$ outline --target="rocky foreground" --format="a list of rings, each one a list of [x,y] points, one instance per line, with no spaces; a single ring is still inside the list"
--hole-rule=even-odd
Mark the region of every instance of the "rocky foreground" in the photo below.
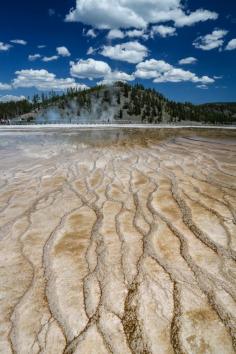
[[[109,131],[53,132],[1,132],[0,139],[0,353],[96,354],[115,353],[160,353],[236,353],[236,143],[235,134],[217,134],[190,130],[182,131],[175,136],[156,131],[140,133],[133,131],[113,130]]]

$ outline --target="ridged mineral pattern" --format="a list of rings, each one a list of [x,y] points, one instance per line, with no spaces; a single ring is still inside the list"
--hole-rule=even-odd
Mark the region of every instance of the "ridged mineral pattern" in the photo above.
[[[0,166],[0,353],[40,354],[98,354],[130,354],[209,353],[230,354],[236,351],[236,140],[188,135],[169,137],[159,139],[147,134],[142,136],[116,133],[112,142],[101,141],[96,145],[97,132],[91,139],[91,143],[73,135],[64,142],[53,135],[30,134],[30,140],[24,134],[11,133],[1,136]]]

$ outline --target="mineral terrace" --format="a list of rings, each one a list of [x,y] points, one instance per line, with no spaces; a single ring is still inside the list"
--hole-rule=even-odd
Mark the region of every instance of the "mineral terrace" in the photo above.
[[[224,131],[184,129],[138,131],[134,130],[51,130],[45,131],[0,131],[0,353],[41,354],[74,353],[79,354],[127,354],[212,353],[227,354],[236,352],[236,134]]]

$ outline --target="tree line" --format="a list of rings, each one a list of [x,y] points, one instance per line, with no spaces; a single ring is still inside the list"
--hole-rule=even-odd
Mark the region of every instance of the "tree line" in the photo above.
[[[125,110],[130,118],[141,117],[142,123],[159,123],[165,121],[171,122],[188,121],[192,121],[201,123],[222,124],[231,124],[236,122],[236,103],[215,103],[196,105],[188,102],[180,103],[166,99],[165,97],[154,89],[146,88],[141,84],[130,85],[126,83],[118,82],[113,85],[117,89],[114,91],[117,108],[116,119],[123,119]],[[16,102],[10,102],[0,103],[0,123],[8,119],[15,118],[27,113],[34,112],[55,105],[62,109],[68,108],[72,100],[76,101],[80,111],[80,108],[91,110],[91,96],[100,99],[102,94],[102,101],[105,106],[109,106],[114,100],[113,91],[103,85],[81,91],[74,89],[70,89],[61,94],[56,93],[52,91],[48,93],[36,94],[31,98]]]

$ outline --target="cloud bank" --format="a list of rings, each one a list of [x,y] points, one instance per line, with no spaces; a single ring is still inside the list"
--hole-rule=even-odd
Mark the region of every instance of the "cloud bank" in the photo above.
[[[21,96],[9,95],[4,95],[6,96],[1,96],[0,98],[0,102],[4,103],[7,102],[13,102],[11,101],[15,102],[22,101],[26,99],[26,97],[22,95]]]
[[[123,61],[134,64],[136,64],[140,62],[145,58],[146,58],[148,54],[148,50],[146,46],[143,45],[136,41],[131,41],[125,43],[114,45],[116,46],[104,46],[100,54],[111,59]]]
[[[60,91],[66,90],[70,88],[83,89],[88,87],[85,85],[76,83],[73,78],[58,79],[54,73],[50,73],[46,70],[42,69],[38,70],[28,69],[26,70],[22,70],[16,71],[17,77],[14,79],[12,84],[14,88],[31,88],[33,87],[39,90],[43,91],[47,91],[51,90]]]
[[[224,42],[224,37],[227,35],[228,31],[220,29],[216,29],[210,34],[206,34],[208,35],[198,37],[193,43],[193,46],[198,49],[201,49],[207,51],[215,49],[222,47],[222,46]]]
[[[171,83],[188,82],[207,84],[212,84],[215,80],[207,76],[198,77],[195,73],[181,69],[182,68],[177,68],[166,62],[161,60],[150,59],[138,64],[136,67],[136,72],[134,73],[135,77],[142,79],[153,79],[153,82],[158,83],[173,82]]]
[[[230,40],[227,45],[225,49],[230,51],[236,49],[236,38],[231,40]]]
[[[14,39],[9,42],[16,44],[23,45],[25,45],[23,46],[27,45],[27,41],[20,39]]]
[[[176,27],[190,26],[200,22],[217,19],[218,15],[217,13],[203,9],[199,9],[193,12],[190,12],[185,9],[181,0],[110,0],[76,0],[76,7],[70,10],[65,19],[68,22],[80,22],[98,29],[102,29],[135,28],[147,28],[148,25],[162,22],[173,21]]]
[[[70,70],[71,76],[76,77],[81,79],[85,79],[89,78],[90,80],[103,79],[97,84],[111,84],[117,81],[132,81],[136,78],[132,73],[131,75],[124,72],[118,71],[112,71],[111,67],[107,63],[103,61],[95,60],[90,58],[86,60],[80,60],[76,63],[77,62],[71,62],[71,68]]]
[[[0,42],[0,51],[8,51],[12,46],[9,44],[5,44],[7,43]]]
[[[63,57],[67,57],[71,56],[71,54],[68,49],[64,46],[61,46],[56,48],[57,52],[57,54]]]
[[[12,89],[11,85],[5,83],[1,83],[0,81],[0,90],[11,90]]]
[[[184,58],[180,60],[179,59],[179,64],[182,65],[184,65],[193,64],[197,62],[197,59],[194,57],[186,57],[188,58]]]

